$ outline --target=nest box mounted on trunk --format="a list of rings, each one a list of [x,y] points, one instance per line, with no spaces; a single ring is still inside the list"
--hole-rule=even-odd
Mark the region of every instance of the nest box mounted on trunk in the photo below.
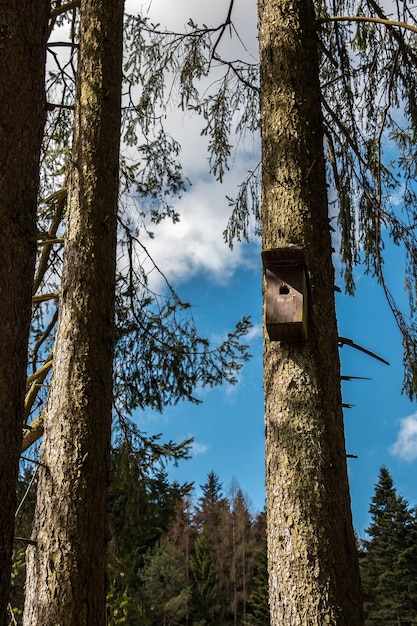
[[[278,341],[295,342],[307,340],[307,309],[308,287],[306,264],[303,249],[295,247],[288,248],[279,248],[263,251],[262,257],[266,281],[265,310],[267,331],[271,341]]]

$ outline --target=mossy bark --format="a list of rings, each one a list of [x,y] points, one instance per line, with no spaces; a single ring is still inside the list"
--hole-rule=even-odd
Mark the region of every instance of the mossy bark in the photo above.
[[[112,407],[112,369],[114,342],[114,296],[120,124],[123,0],[82,0],[80,11],[80,38],[72,163],[68,187],[67,228],[56,344],[54,350],[53,378],[44,416],[44,437],[41,449],[41,461],[47,467],[40,472],[33,538],[37,544],[28,548],[27,587],[24,622],[28,626],[100,626],[106,623],[105,599],[107,498]]]
[[[6,612],[9,595],[17,473],[21,447],[29,329],[31,314],[31,302],[36,246],[36,213],[39,178],[39,158],[46,110],[44,81],[47,25],[49,3],[45,0],[1,0],[0,5],[0,323],[1,329],[0,352],[0,620],[0,626],[7,624]]]
[[[259,33],[261,64],[261,111],[263,179],[262,192],[263,248],[267,249],[297,245],[304,249],[309,276],[308,340],[300,343],[272,342],[265,336],[264,371],[266,440],[267,521],[271,626],[360,626],[362,622],[361,594],[356,548],[352,524],[348,483],[340,386],[340,370],[334,297],[334,275],[328,214],[314,10],[311,0],[259,0]]]

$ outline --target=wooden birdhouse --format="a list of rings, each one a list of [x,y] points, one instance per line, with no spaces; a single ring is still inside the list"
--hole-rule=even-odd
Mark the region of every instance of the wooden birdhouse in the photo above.
[[[308,286],[306,264],[303,249],[295,247],[288,248],[278,248],[261,252],[266,282],[265,303],[265,311],[267,332],[271,341],[299,342],[307,340],[307,312]]]

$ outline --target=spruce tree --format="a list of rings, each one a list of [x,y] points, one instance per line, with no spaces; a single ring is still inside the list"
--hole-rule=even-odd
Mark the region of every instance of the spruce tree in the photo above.
[[[80,35],[78,51],[77,84],[71,166],[68,180],[67,225],[56,343],[54,349],[54,369],[45,417],[33,536],[34,544],[28,548],[24,624],[98,626],[106,624],[107,505],[113,397],[114,313],[121,92],[122,74],[123,0],[100,2],[82,0],[80,8]]]
[[[383,466],[380,471],[378,482],[375,487],[375,492],[370,504],[371,523],[367,531],[369,538],[364,541],[365,554],[361,561],[362,580],[364,593],[365,626],[414,626],[417,622],[417,519],[415,513],[398,493],[388,469]]]
[[[249,610],[247,618],[245,622],[246,626],[269,626],[270,622],[269,605],[268,573],[266,541],[265,544],[258,552],[256,556],[256,568],[253,580],[253,587],[249,599]]]
[[[229,515],[231,522],[231,527],[232,535],[231,539],[232,549],[232,558],[229,564],[230,578],[232,582],[232,591],[229,603],[229,610],[234,624],[243,624],[246,618],[249,584],[252,578],[255,565],[254,561],[256,549],[255,542],[255,536],[252,530],[252,521],[247,500],[235,481],[233,486],[237,487],[237,491],[232,495],[230,503],[231,509]]]
[[[186,441],[181,445],[161,444],[158,436],[146,440],[132,449],[125,441],[112,450],[111,461],[111,479],[109,493],[110,544],[108,566],[108,578],[107,613],[110,626],[115,626],[120,623],[136,623],[140,616],[149,609],[149,603],[144,596],[149,596],[151,587],[156,584],[151,579],[159,561],[162,568],[168,565],[171,553],[159,554],[157,547],[162,534],[166,532],[175,516],[179,503],[185,498],[190,486],[169,481],[163,466],[169,456],[176,462],[187,455],[188,447]],[[176,576],[188,582],[185,567],[178,569]],[[178,548],[172,542],[166,541],[175,551],[179,553]],[[148,573],[142,573],[146,561]],[[164,607],[169,599],[166,594]],[[145,580],[148,588],[144,592]]]
[[[223,612],[222,607],[219,603],[219,588],[215,564],[206,529],[204,527],[200,532],[194,545],[195,553],[191,561],[191,568],[193,575],[193,611],[196,619],[195,624],[219,625],[223,623]]]
[[[266,498],[271,622],[273,626],[312,626],[318,624],[337,626],[362,626],[362,614],[359,569],[351,516],[340,386],[340,368],[334,294],[334,275],[329,220],[325,161],[323,147],[324,132],[319,74],[318,44],[314,3],[309,0],[258,0],[261,79],[262,186],[262,231],[264,252],[280,253],[281,271],[296,265],[297,252],[299,273],[306,272],[305,298],[307,302],[304,318],[308,321],[308,339],[283,336],[277,341],[269,337],[265,327],[264,374],[266,453]],[[268,290],[264,279],[264,302],[278,298],[278,291]]]
[[[183,556],[171,543],[164,542],[148,552],[145,558],[145,565],[141,573],[141,578],[143,586],[144,605],[148,621],[141,622],[157,626],[161,624],[167,626],[177,624],[183,624],[188,614],[191,591],[184,574]]]

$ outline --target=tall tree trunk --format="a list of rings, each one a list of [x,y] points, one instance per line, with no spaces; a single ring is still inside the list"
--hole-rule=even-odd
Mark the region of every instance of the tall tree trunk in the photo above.
[[[264,372],[266,439],[267,524],[271,621],[272,626],[342,625],[355,626],[362,624],[361,594],[356,549],[352,525],[345,450],[334,295],[334,275],[328,217],[314,9],[311,0],[259,0],[261,84],[263,248],[268,249],[297,245],[303,247],[309,272],[308,339],[304,342],[274,342],[265,336]]]
[[[68,188],[67,228],[57,336],[54,351],[54,370],[44,423],[44,436],[41,452],[42,463],[47,467],[40,473],[33,537],[37,545],[28,549],[28,571],[24,623],[28,626],[65,626],[69,625],[100,626],[106,624],[105,603],[107,497],[112,406],[112,370],[114,335],[114,304],[116,225],[118,190],[123,6],[123,0],[81,0],[80,19],[80,39],[72,164]]]
[[[45,118],[45,90],[44,81],[47,25],[49,4],[47,0],[0,0],[0,271],[0,325],[1,329],[0,352],[0,605],[0,626],[7,624],[6,612],[9,595],[17,473],[21,446],[29,328],[30,324],[32,289],[36,247],[36,213],[39,178],[39,158]]]

